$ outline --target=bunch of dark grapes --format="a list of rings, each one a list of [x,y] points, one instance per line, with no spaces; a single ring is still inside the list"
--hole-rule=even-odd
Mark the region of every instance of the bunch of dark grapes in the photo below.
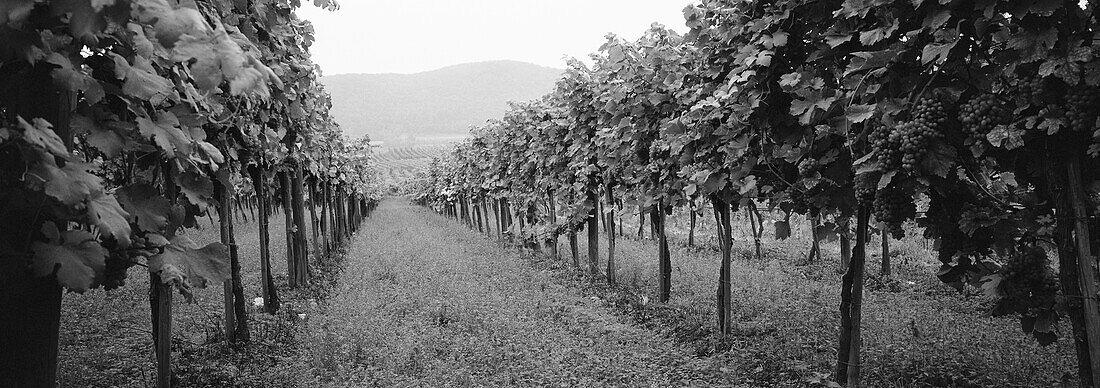
[[[857,199],[861,202],[870,202],[874,201],[877,183],[874,179],[870,179],[868,175],[864,174],[865,175],[857,175],[855,179],[854,184]]]
[[[972,141],[979,141],[986,138],[987,134],[998,125],[1007,123],[1011,119],[1010,112],[1005,106],[1005,102],[996,95],[988,93],[983,93],[972,98],[960,108],[959,117],[964,131]]]
[[[879,163],[888,171],[897,171],[900,167],[901,153],[899,141],[900,137],[896,136],[892,136],[893,129],[880,124],[873,129],[869,135],[869,140],[875,153],[877,153]]]
[[[904,237],[904,232],[902,225],[906,220],[913,219],[916,213],[916,206],[913,202],[912,197],[901,190],[893,187],[888,187],[884,189],[876,191],[874,195],[873,208],[873,214],[878,221],[884,223],[887,229],[894,238],[900,239]]]
[[[1002,294],[1006,299],[1027,303],[1041,304],[1045,298],[1052,298],[1057,294],[1060,287],[1057,277],[1048,264],[1048,260],[1044,251],[1038,248],[1031,248],[1022,252],[1017,252],[1010,256],[1007,263],[1001,268],[999,273],[1002,277],[999,287]]]
[[[943,126],[947,119],[945,105],[939,98],[930,97],[919,100],[910,111],[910,119],[901,123],[888,131],[880,128],[873,132],[870,139],[873,147],[879,156],[879,162],[889,171],[899,171],[914,172],[925,154],[929,143],[932,139],[942,136]]]
[[[818,164],[816,160],[811,158],[803,159],[803,160],[797,165],[800,176],[811,176],[818,169]]]
[[[1029,104],[1035,106],[1043,106],[1048,92],[1044,78],[1031,77],[1020,79],[1016,88],[1016,95],[1021,98]]]
[[[1100,94],[1095,87],[1079,86],[1070,89],[1065,96],[1066,103],[1065,110],[1066,117],[1072,130],[1080,132],[1092,132],[1097,119],[1097,114],[1100,109]]]
[[[127,271],[133,264],[124,257],[118,254],[111,254],[105,261],[104,278],[102,284],[105,290],[109,291],[123,286],[127,277]]]

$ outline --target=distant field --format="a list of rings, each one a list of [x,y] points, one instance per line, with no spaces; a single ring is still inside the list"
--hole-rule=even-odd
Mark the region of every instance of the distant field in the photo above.
[[[417,171],[427,166],[434,157],[441,156],[453,148],[452,144],[425,144],[423,145],[412,145],[384,146],[377,149],[376,167],[383,177],[394,179],[402,179],[410,177]]]

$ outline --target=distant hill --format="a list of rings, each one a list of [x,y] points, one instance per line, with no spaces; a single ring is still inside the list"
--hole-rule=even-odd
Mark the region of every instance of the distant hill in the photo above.
[[[492,61],[457,65],[415,74],[354,74],[327,76],[321,79],[333,100],[333,113],[345,132],[356,137],[368,132],[372,139],[390,143],[437,143],[454,141],[465,137],[470,127],[482,124],[488,119],[499,118],[506,110],[508,101],[524,101],[537,98],[551,91],[562,70],[516,61]]]

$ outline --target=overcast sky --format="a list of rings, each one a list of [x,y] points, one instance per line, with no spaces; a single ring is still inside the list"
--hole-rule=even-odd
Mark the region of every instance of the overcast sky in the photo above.
[[[300,16],[313,22],[316,29],[316,41],[311,49],[314,62],[320,64],[325,75],[353,73],[414,73],[462,63],[503,59],[517,60],[563,69],[565,55],[585,59],[602,44],[608,32],[632,39],[637,38],[655,21],[685,33],[682,9],[692,1],[686,0],[432,0],[410,1],[384,0],[341,0],[339,11],[329,12],[315,7],[307,0],[299,12]]]

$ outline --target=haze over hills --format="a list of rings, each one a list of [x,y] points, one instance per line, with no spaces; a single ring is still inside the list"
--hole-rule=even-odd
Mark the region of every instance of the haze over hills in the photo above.
[[[426,72],[411,74],[353,74],[326,76],[321,79],[334,100],[332,111],[345,133],[357,138],[367,132],[372,139],[389,143],[426,144],[456,141],[466,136],[470,127],[482,124],[489,119],[501,117],[506,110],[508,101],[524,101],[537,98],[551,91],[562,70],[516,61],[490,61],[456,65]]]

